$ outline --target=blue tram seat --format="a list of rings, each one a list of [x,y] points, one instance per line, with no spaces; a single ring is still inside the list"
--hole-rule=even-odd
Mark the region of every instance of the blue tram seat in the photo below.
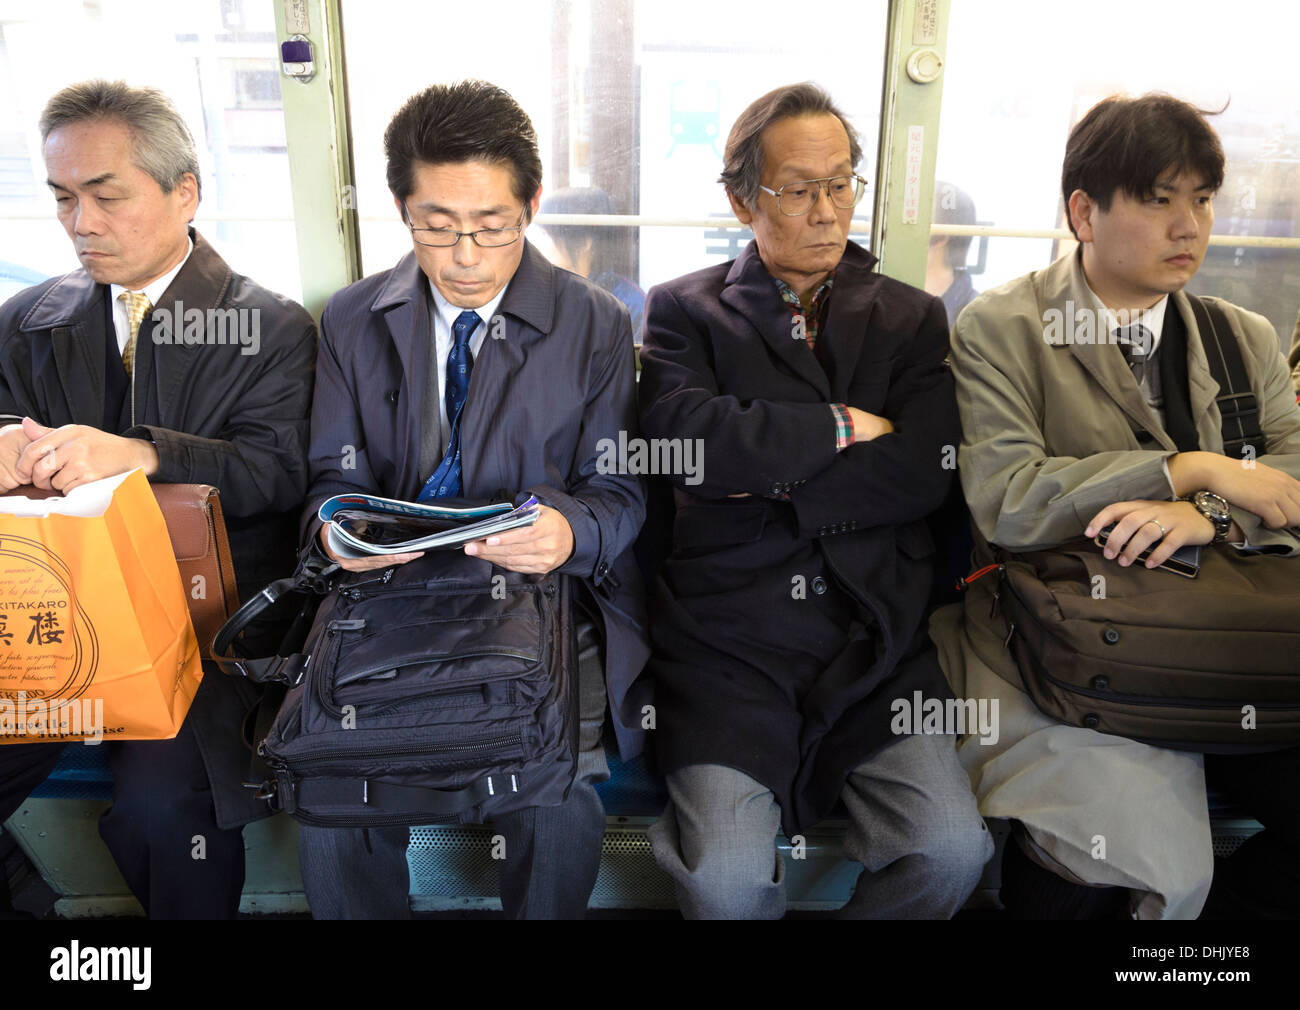
[[[112,778],[107,759],[107,750],[102,746],[89,746],[82,744],[67,744],[58,764],[47,780],[32,793],[32,798],[47,799],[72,799],[109,801],[112,797]]]

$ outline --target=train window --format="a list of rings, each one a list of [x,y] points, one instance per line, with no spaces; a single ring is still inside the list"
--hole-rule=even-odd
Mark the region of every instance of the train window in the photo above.
[[[607,287],[622,281],[635,317],[635,291],[735,255],[749,238],[732,215],[718,180],[727,131],[746,104],[776,86],[812,78],[827,89],[858,128],[866,154],[860,174],[875,177],[888,3],[884,0],[844,5],[833,20],[792,18],[790,3],[760,0],[746,4],[742,17],[733,8],[684,0],[568,0],[496,2],[491,5],[417,5],[395,0],[343,0],[342,9],[362,259],[367,273],[387,268],[411,247],[384,182],[383,129],[402,101],[430,83],[478,76],[510,90],[532,118],[538,132],[544,168],[542,215],[528,236],[559,263],[588,272]],[[860,205],[856,239],[867,241],[871,195]],[[809,30],[817,40],[815,59],[809,47]]]
[[[101,76],[160,88],[175,102],[196,140],[204,191],[195,224],[235,269],[290,297],[302,298],[292,207],[272,5],[248,0],[154,0],[85,4],[71,0],[50,0],[40,4],[6,4],[0,14],[0,221],[0,301],[36,280],[77,267],[71,246],[56,224],[52,199],[46,186],[37,121],[46,100],[63,86]]]
[[[1062,158],[1069,129],[1099,99],[1116,92],[1166,91],[1206,109],[1227,109],[1209,120],[1222,139],[1227,157],[1226,183],[1215,199],[1216,222],[1206,262],[1190,287],[1198,293],[1219,295],[1266,315],[1288,340],[1300,305],[1300,123],[1295,117],[1293,41],[1300,29],[1300,8],[1243,0],[1230,18],[1214,0],[1189,0],[1175,8],[1138,6],[1126,0],[1096,0],[1084,10],[1026,0],[1010,0],[991,19],[979,4],[952,4],[938,156],[933,239],[957,243],[976,224],[992,225],[993,236],[970,241],[966,254],[974,288],[982,290],[1046,265],[1070,243],[1059,186]]]

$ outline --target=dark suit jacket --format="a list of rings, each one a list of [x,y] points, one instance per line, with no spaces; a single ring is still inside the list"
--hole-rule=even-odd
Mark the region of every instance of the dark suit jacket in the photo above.
[[[157,310],[183,303],[184,310],[243,309],[259,312],[260,348],[245,356],[239,346],[153,342],[150,328],[139,337],[135,359],[136,417],[115,434],[153,440],[161,463],[152,480],[161,483],[208,483],[220,490],[241,599],[293,571],[295,519],[306,489],[306,435],[315,353],[315,325],[305,309],[235,273],[196,231],[193,253],[160,298]],[[0,307],[0,416],[0,424],[28,415],[47,427],[74,423],[102,427],[105,415],[105,351],[109,324],[108,289],[79,270],[24,290]],[[239,732],[243,716],[260,692],[208,668],[190,714],[212,785],[219,824],[229,828],[270,812],[241,782],[248,777],[249,756]]]
[[[644,518],[644,492],[640,477],[598,473],[599,441],[636,431],[634,355],[627,312],[613,296],[574,274],[556,268],[528,243],[497,311],[505,321],[503,339],[486,338],[475,362],[461,424],[463,497],[488,498],[503,489],[521,499],[530,494],[564,514],[574,533],[575,553],[560,569],[586,584],[604,619],[607,686],[623,756],[640,750],[643,692],[632,688],[648,654],[642,585],[630,549]],[[433,334],[428,283],[412,253],[391,269],[361,280],[333,295],[325,309],[311,430],[309,506],[304,516],[306,542],[318,533],[315,511],[331,495],[359,491],[413,501],[422,489],[419,465],[421,425],[438,423],[435,407],[424,400]]]
[[[955,477],[955,449],[960,439],[952,380],[944,361],[948,346],[946,317],[940,300],[872,271],[874,256],[850,242],[838,267],[821,336],[830,367],[824,369],[802,339],[792,339],[791,315],[752,242],[737,260],[654,287],[648,295],[640,388],[642,427],[647,438],[700,438],[703,443],[703,482],[693,487],[675,475],[674,553],[665,566],[654,606],[655,656],[652,663],[660,705],[656,745],[666,770],[696,761],[736,766],[773,789],[785,810],[787,830],[812,823],[832,807],[848,771],[891,739],[889,703],[920,688],[929,696],[948,696],[922,624],[930,588],[933,541],[924,519],[942,503]],[[835,401],[888,417],[897,431],[836,453]],[[841,617],[856,623],[842,652],[827,654],[828,629]],[[816,579],[831,580],[844,592],[848,610],[830,610]],[[772,654],[825,660],[810,676]],[[670,718],[668,698],[690,699]],[[792,592],[792,581],[804,576],[805,595]],[[712,677],[719,697],[709,702]]]

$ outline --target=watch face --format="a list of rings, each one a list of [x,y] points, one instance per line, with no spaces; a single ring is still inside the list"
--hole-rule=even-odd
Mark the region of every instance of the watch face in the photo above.
[[[1213,520],[1224,521],[1231,521],[1231,511],[1226,501],[1218,495],[1205,491],[1201,491],[1194,496],[1193,502],[1199,510]]]

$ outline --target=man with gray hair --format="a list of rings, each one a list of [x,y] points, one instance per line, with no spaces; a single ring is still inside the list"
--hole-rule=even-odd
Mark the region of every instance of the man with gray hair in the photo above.
[[[956,712],[924,628],[934,547],[926,522],[953,484],[952,456],[959,438],[943,305],[937,298],[873,272],[875,257],[848,239],[851,217],[866,184],[854,171],[863,153],[849,122],[820,88],[804,83],[777,89],[748,106],[729,133],[722,177],[732,209],[756,236],[739,258],[651,289],[646,306],[640,396],[645,436],[703,440],[703,484],[674,475],[674,548],[658,582],[653,621],[658,755],[668,782],[670,805],[650,834],[656,858],[673,879],[687,917],[779,917],[785,908],[784,865],[774,841],[781,824],[793,841],[843,800],[851,821],[845,850],[864,866],[845,916],[902,919],[951,916],[973,891],[993,847],[956,756],[954,728],[933,713]]]
[[[235,273],[190,225],[201,195],[199,167],[191,134],[170,101],[158,90],[99,80],[70,86],[50,99],[40,119],[43,154],[59,218],[83,267],[24,290],[0,307],[0,493],[27,483],[64,493],[93,481],[141,467],[152,482],[214,484],[221,494],[241,598],[292,569],[296,513],[306,490],[305,439],[315,362],[315,325],[303,308]],[[245,872],[241,826],[267,811],[241,783],[249,766],[239,727],[258,697],[248,686],[208,670],[183,726],[174,740],[108,743],[115,799],[99,828],[127,882],[153,918],[235,917]],[[7,818],[56,764],[61,748],[51,743],[0,746],[0,822]],[[204,859],[192,858],[196,836],[204,840]]]

